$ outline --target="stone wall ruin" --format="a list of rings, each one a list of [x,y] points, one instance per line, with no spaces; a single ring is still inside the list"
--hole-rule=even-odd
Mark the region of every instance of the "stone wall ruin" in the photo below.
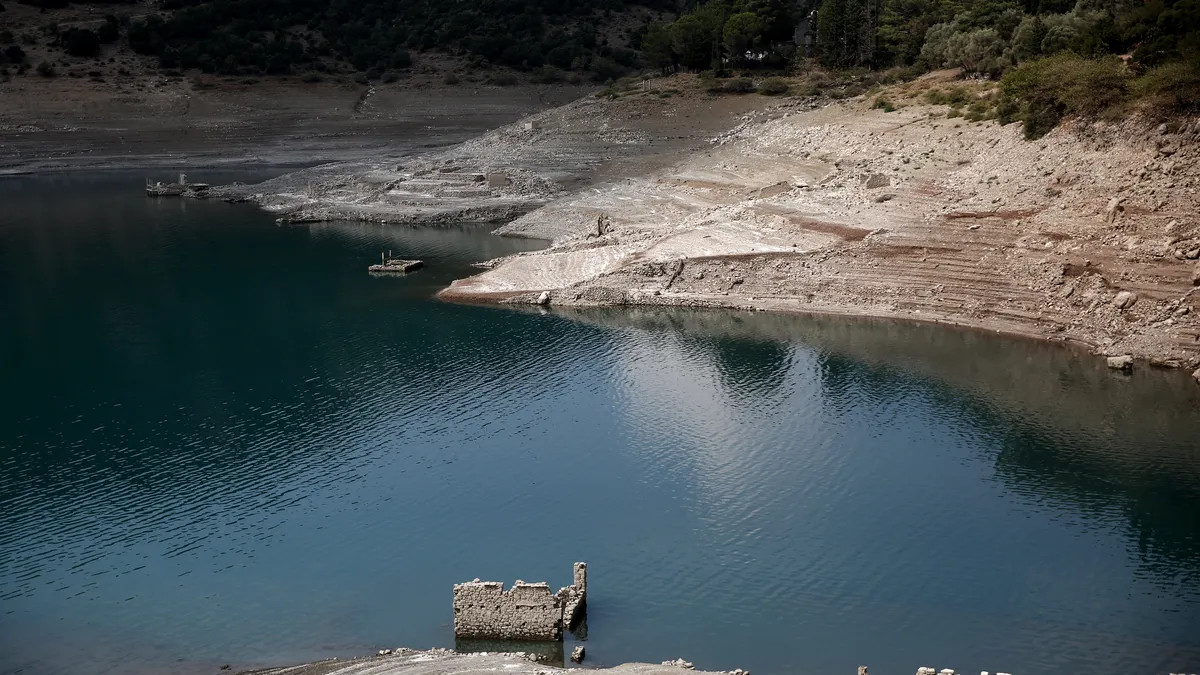
[[[585,608],[586,590],[586,563],[575,563],[573,583],[552,594],[547,583],[526,583],[518,579],[511,589],[505,590],[503,582],[474,581],[454,585],[454,624],[456,638],[535,641],[561,640],[564,627],[570,628],[581,620]]]

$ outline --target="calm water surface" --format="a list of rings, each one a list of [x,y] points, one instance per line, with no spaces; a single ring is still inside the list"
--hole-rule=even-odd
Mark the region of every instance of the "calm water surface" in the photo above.
[[[713,312],[603,311],[552,314],[442,304],[429,297],[472,262],[535,246],[469,229],[408,229],[359,224],[281,226],[246,205],[143,199],[138,174],[0,180],[0,671],[12,673],[196,673],[364,653],[378,648],[452,646],[450,587],[473,577],[569,582],[572,561],[590,562],[589,664],[684,657],[710,669],[750,668],[757,675],[850,673],[863,662],[877,675],[910,675],[921,664],[973,672],[1129,674],[1200,671],[1200,390],[1179,373],[1110,374],[1089,357],[1043,345],[929,327]],[[428,269],[404,278],[371,278],[364,268],[387,248],[428,261]]]

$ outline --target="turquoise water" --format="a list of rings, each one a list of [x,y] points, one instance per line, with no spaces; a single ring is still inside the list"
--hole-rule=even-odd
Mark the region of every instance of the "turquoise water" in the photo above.
[[[1200,670],[1200,389],[1180,374],[1141,370],[1131,378],[1109,373],[1094,358],[1046,345],[926,326],[737,313],[633,310],[544,313],[439,303],[430,296],[476,261],[536,246],[473,229],[409,229],[360,224],[281,226],[249,206],[141,198],[141,175],[115,174],[0,180],[0,374],[0,673],[209,672],[365,653],[389,646],[452,646],[450,585],[477,577],[568,584],[574,560],[590,562],[588,664],[683,657],[707,669],[749,668],[757,675],[854,672],[911,674],[920,665],[1015,673],[1162,673]],[[372,278],[364,269],[384,249],[427,260],[428,268],[405,278]]]

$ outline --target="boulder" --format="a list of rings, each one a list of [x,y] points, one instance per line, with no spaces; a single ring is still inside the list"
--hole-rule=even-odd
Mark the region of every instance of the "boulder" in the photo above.
[[[585,648],[582,646],[578,646],[573,649],[570,657],[571,661],[575,663],[580,663],[584,660],[585,652]]]
[[[1110,369],[1126,371],[1127,372],[1132,370],[1134,362],[1132,355],[1120,355],[1107,358],[1107,365]]]
[[[538,305],[545,306],[550,304],[551,296],[550,291],[542,291],[539,295],[536,301]]]
[[[1105,222],[1114,223],[1124,209],[1122,205],[1124,198],[1118,197],[1113,197],[1108,203],[1105,209]]]
[[[864,186],[868,189],[875,189],[890,186],[890,179],[888,176],[881,174],[872,174],[866,181]]]
[[[1200,369],[1196,369],[1192,374],[1192,377],[1198,382],[1196,383],[1200,383]]]
[[[1128,291],[1122,291],[1117,294],[1113,300],[1113,305],[1120,309],[1127,309],[1133,306],[1138,301],[1138,297],[1135,293]]]

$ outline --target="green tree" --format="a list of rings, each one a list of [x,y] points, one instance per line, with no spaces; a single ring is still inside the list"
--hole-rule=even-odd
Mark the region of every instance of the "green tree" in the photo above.
[[[672,47],[681,64],[693,70],[700,70],[710,67],[715,59],[719,58],[718,46],[724,21],[723,16],[709,8],[713,3],[699,7],[695,12],[684,15],[671,25]]]
[[[762,18],[752,12],[744,12],[731,15],[725,22],[722,33],[722,39],[726,52],[731,59],[738,60],[744,60],[746,52],[754,50],[762,46],[766,25]]]
[[[955,7],[947,0],[885,0],[877,36],[878,43],[877,64],[882,66],[899,65],[911,65],[917,62],[929,28],[936,24],[950,21],[953,17]]]
[[[672,46],[672,33],[668,28],[660,23],[655,22],[650,24],[642,38],[640,46],[646,63],[650,66],[664,71],[676,64],[676,56]]]
[[[866,30],[864,19],[868,11],[867,4],[876,0],[823,0],[818,12],[817,33],[817,45],[821,61],[829,67],[842,68],[865,65],[862,55],[867,44],[874,41],[874,30]]]
[[[1024,62],[1037,57],[1041,55],[1041,45],[1046,36],[1047,30],[1044,22],[1040,16],[1026,16],[1019,25],[1014,34],[1012,42],[1012,52],[1015,59],[1019,62]]]

